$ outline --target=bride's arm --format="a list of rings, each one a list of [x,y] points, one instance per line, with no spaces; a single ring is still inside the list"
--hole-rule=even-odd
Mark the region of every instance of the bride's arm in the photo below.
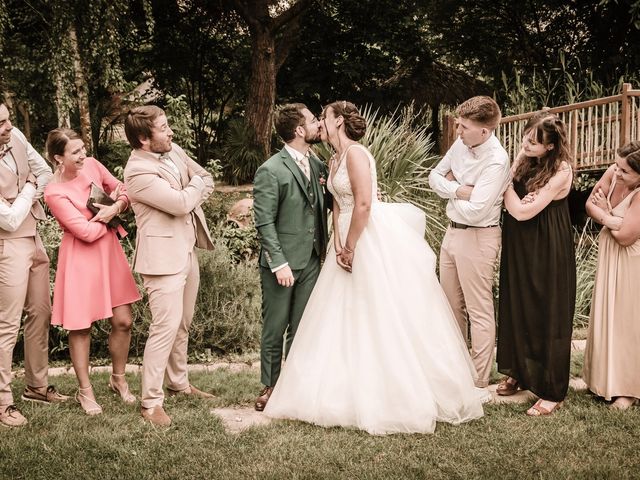
[[[347,237],[343,243],[343,249],[341,256],[344,263],[348,265],[352,264],[354,252],[359,238],[361,234],[368,222],[371,206],[372,194],[371,175],[369,159],[364,151],[358,148],[348,150],[345,161],[354,198],[354,207],[348,232]]]
[[[333,201],[332,218],[333,225],[334,247],[337,257],[342,251],[342,246],[340,236],[338,218],[339,220],[340,211],[338,203],[334,197]]]

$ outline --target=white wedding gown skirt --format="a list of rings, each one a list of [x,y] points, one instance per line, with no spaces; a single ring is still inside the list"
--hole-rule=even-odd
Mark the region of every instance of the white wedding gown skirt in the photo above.
[[[290,352],[265,411],[269,417],[301,420],[323,426],[352,426],[373,434],[433,432],[437,421],[457,424],[481,417],[483,409],[474,385],[475,372],[465,344],[435,273],[436,256],[423,238],[425,220],[423,212],[409,204],[387,204],[374,201],[368,223],[357,243],[351,274],[336,265],[335,250],[331,247],[300,324]],[[350,214],[340,214],[341,238],[345,238],[350,220]]]

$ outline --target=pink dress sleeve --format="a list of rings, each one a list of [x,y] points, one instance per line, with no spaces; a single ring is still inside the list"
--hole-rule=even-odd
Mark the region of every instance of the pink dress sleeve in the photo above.
[[[98,222],[90,222],[76,207],[64,193],[57,188],[45,190],[45,200],[54,216],[63,228],[70,232],[73,236],[83,241],[88,243],[96,241],[107,233],[108,228],[104,223]]]
[[[130,203],[124,183],[115,178],[104,165],[97,160],[92,158],[94,162],[97,173],[99,175],[103,190],[108,194],[110,194],[115,191],[118,185],[120,185],[120,191],[116,200],[123,200],[126,204],[125,209],[129,207]]]

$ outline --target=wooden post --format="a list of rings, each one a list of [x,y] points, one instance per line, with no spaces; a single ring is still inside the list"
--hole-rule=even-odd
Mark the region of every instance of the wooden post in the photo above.
[[[571,129],[569,142],[571,150],[573,153],[573,166],[574,172],[577,171],[578,165],[578,160],[577,156],[578,150],[578,110],[572,110],[571,113]]]
[[[631,110],[629,107],[629,97],[628,92],[631,88],[631,84],[625,82],[622,87],[621,109],[620,120],[620,142],[618,148],[626,144],[630,141],[630,131],[631,121],[630,114]]]
[[[440,146],[440,152],[443,156],[445,154],[454,142],[456,138],[455,133],[456,128],[455,125],[455,118],[449,114],[445,114],[443,117],[442,140]]]

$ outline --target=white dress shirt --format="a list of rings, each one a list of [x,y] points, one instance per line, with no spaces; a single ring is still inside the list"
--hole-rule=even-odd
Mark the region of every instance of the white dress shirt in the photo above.
[[[429,176],[429,185],[441,197],[449,200],[446,209],[447,215],[452,221],[470,226],[483,227],[498,225],[500,218],[504,192],[510,179],[510,167],[508,154],[493,133],[484,143],[475,147],[467,147],[459,137],[447,152],[441,161],[432,170]],[[456,190],[461,186],[474,186],[469,200],[456,199]],[[445,176],[451,171],[456,180],[448,180]]]
[[[309,152],[307,150],[307,155],[300,152],[286,144],[285,145],[285,149],[294,160],[304,175],[310,180],[310,173],[309,160],[308,156]]]
[[[0,229],[10,232],[16,231],[30,213],[32,204],[38,191],[33,184],[28,182],[25,185],[13,202],[13,205],[0,196]]]
[[[23,133],[15,127],[11,131],[12,136],[25,146],[28,163],[30,170],[36,177],[37,189],[34,200],[40,199],[44,192],[45,187],[51,179],[53,175],[51,168],[44,159],[27,140]],[[12,149],[3,160],[7,160],[0,168],[8,168],[16,173],[10,166],[12,162],[15,166],[15,162]]]

